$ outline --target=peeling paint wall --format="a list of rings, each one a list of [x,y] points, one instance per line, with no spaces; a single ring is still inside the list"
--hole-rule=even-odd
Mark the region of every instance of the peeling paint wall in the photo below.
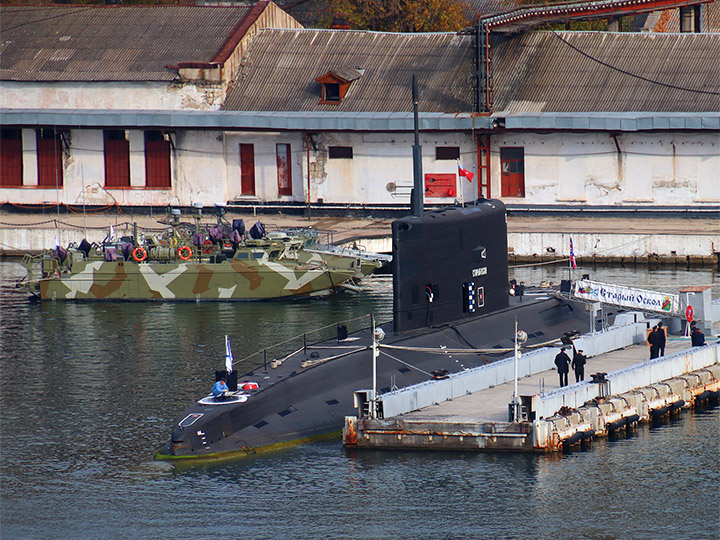
[[[343,204],[408,204],[413,183],[412,133],[302,132],[244,132],[185,130],[170,131],[172,189],[149,189],[145,187],[144,139],[142,129],[127,129],[131,155],[131,189],[104,189],[104,162],[102,129],[70,129],[70,146],[64,158],[64,187],[59,190],[38,188],[35,129],[22,129],[24,186],[20,188],[0,188],[0,202],[35,204],[46,202],[139,205],[191,204],[198,201],[206,205],[228,201],[306,201],[309,171],[310,201]],[[500,197],[500,148],[504,146],[524,147],[526,197],[504,199],[506,203],[604,205],[638,204],[684,206],[720,203],[720,135],[711,132],[693,133],[624,133],[613,136],[607,133],[566,134],[509,133],[492,136],[491,169],[491,195]],[[442,173],[455,175],[459,198],[470,202],[477,197],[477,150],[471,133],[426,133],[421,134],[424,174]],[[255,163],[255,195],[241,195],[239,144],[253,144]],[[292,195],[279,197],[276,144],[291,144]],[[435,159],[437,146],[459,147],[461,164],[476,174],[472,183],[457,175],[457,161]],[[352,147],[352,158],[329,159],[329,148],[333,146]],[[455,196],[427,199],[435,203],[454,203]]]
[[[525,152],[525,198],[504,198],[509,203],[613,205],[631,204],[678,205],[690,206],[697,203],[720,203],[720,135],[716,132],[696,133],[625,133],[619,134],[597,133],[550,133],[546,134],[512,133],[492,137],[491,168],[493,172],[492,194],[501,194],[500,147],[523,147]]]
[[[220,84],[175,82],[171,83],[35,83],[31,85],[3,80],[0,84],[0,108],[55,109],[76,109],[93,110],[98,109],[149,110],[162,109],[219,110],[224,95]]]

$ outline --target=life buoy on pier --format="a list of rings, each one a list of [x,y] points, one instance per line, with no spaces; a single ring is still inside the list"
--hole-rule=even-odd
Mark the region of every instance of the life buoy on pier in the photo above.
[[[132,258],[138,262],[141,262],[147,259],[147,252],[144,247],[138,246],[132,252]]]
[[[192,256],[193,254],[192,249],[188,246],[182,246],[177,250],[179,258],[185,261],[189,260]]]

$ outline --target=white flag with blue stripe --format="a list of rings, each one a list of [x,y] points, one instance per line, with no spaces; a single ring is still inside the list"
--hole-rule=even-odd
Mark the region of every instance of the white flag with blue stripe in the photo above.
[[[225,337],[226,343],[226,361],[225,359],[226,370],[228,374],[232,372],[233,366],[233,358],[229,341],[227,334]]]

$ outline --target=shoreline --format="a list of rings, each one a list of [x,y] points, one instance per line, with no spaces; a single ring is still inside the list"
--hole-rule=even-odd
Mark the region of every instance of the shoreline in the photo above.
[[[508,213],[508,259],[511,264],[532,264],[567,263],[570,255],[569,244],[572,237],[576,261],[582,265],[646,265],[720,268],[720,220],[706,217],[687,218],[674,216],[636,217],[617,215],[593,216],[561,213],[530,216]],[[87,238],[91,242],[102,242],[112,225],[117,235],[130,235],[133,227],[149,233],[163,229],[167,213],[136,213],[131,209],[126,211],[116,208],[102,214],[76,213],[56,214],[0,211],[0,258],[21,257],[26,254],[34,255],[54,246],[58,238],[63,246]],[[257,214],[236,212],[226,208],[225,220],[243,219],[248,228],[257,221],[262,221],[267,228],[312,227],[320,231],[329,243],[339,245],[359,243],[369,251],[387,253],[392,251],[391,230],[392,218],[317,216],[313,218],[277,213]],[[213,208],[204,208],[202,218],[203,223],[213,223],[216,219]],[[181,216],[183,222],[194,221],[193,213],[187,212]]]

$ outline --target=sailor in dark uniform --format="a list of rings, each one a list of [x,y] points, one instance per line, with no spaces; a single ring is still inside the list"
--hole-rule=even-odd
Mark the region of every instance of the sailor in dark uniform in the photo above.
[[[559,375],[560,386],[563,387],[568,385],[568,376],[569,370],[570,360],[569,356],[565,352],[565,348],[562,348],[560,352],[556,355],[554,363],[557,367]]]
[[[647,342],[650,346],[650,359],[658,358],[659,348],[657,342],[658,339],[657,334],[657,328],[653,327],[647,338]]]
[[[584,381],[584,370],[587,359],[582,350],[575,350],[573,358],[571,365],[574,370],[576,382]]]
[[[662,322],[659,322],[656,327],[657,333],[657,339],[656,343],[658,348],[658,356],[665,356],[666,337],[666,333],[663,327]]]
[[[705,338],[704,334],[698,327],[693,324],[692,326],[691,341],[691,347],[698,347],[706,345]]]

